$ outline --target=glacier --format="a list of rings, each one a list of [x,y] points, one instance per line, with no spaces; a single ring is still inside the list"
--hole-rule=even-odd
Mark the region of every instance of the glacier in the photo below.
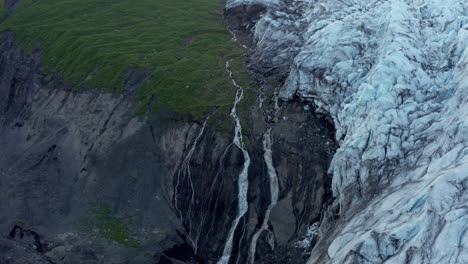
[[[468,0],[289,0],[282,3],[263,1],[269,7],[252,30],[255,46],[252,57],[270,69],[279,69],[278,74],[285,74],[286,81],[280,92],[281,98],[286,101],[296,97],[313,102],[317,107],[317,111],[329,114],[336,128],[336,137],[340,145],[329,169],[335,199],[322,220],[318,233],[319,239],[312,251],[309,263],[468,263],[468,8]],[[233,0],[228,3],[249,5],[252,1]]]
[[[238,6],[255,5],[259,5],[267,7],[272,7],[277,8],[281,6],[283,1],[279,0],[227,0],[225,4],[225,7],[229,9],[229,8],[233,8]]]

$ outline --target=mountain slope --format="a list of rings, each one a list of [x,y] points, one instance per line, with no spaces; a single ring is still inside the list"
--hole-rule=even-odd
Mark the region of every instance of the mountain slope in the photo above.
[[[247,86],[243,53],[251,53],[247,34],[233,34],[221,22],[221,12],[212,12],[209,5],[193,6],[208,12],[180,9],[194,4],[171,2],[157,11],[150,8],[163,2],[94,1],[52,1],[19,1],[8,1],[11,13],[1,27],[14,29],[0,32],[0,201],[0,233],[9,238],[8,255],[0,255],[0,262],[23,263],[22,250],[55,263],[161,263],[199,262],[282,263],[305,262],[308,256],[295,244],[304,238],[310,224],[320,219],[324,206],[330,199],[330,184],[326,172],[336,147],[333,127],[323,115],[313,114],[313,105],[297,101],[286,103],[278,102],[279,81],[274,75],[269,79],[252,72],[253,86]],[[155,60],[150,63],[161,64],[164,75],[157,75],[158,68],[151,69],[144,63],[132,65],[135,49],[132,33],[139,33],[147,45],[168,45],[167,57],[180,55],[170,39],[152,33],[183,34],[185,29],[190,32],[208,30],[208,35],[215,43],[200,43],[188,41],[186,51],[197,45],[201,50],[191,50],[197,56],[195,70],[187,66],[182,72],[169,70],[175,65]],[[98,87],[90,85],[102,77],[99,67],[90,74],[82,69],[105,62],[113,81],[119,79],[124,68],[123,86]],[[199,98],[183,87],[172,89],[165,81],[175,79],[191,81],[194,76],[217,88],[212,90],[205,86],[191,89],[206,96]],[[162,14],[165,18],[157,23],[182,22],[169,28],[138,27]],[[139,105],[141,95],[148,87],[155,99],[154,111]],[[199,74],[197,66],[212,65],[203,59],[215,57],[218,68]],[[256,18],[264,8],[252,8],[250,13]],[[199,25],[200,20],[209,18],[217,21]],[[221,78],[228,86],[215,86]],[[135,27],[118,27],[136,21]],[[220,96],[227,101],[224,105],[215,99]],[[161,87],[148,85],[161,80]],[[77,80],[67,74],[77,74]],[[122,10],[127,4],[131,11]]]
[[[225,17],[229,31],[220,21],[219,2],[141,1],[141,5],[124,1],[23,1],[0,27],[14,29],[0,32],[0,190],[1,198],[0,233],[9,235],[8,254],[18,254],[25,248],[32,256],[67,263],[256,263],[263,264],[312,263],[468,263],[468,16],[468,3],[463,0],[226,0]],[[242,55],[247,52],[246,64],[255,89],[248,88]],[[160,60],[146,59],[150,48],[156,45],[163,49],[149,52]],[[153,112],[147,110],[154,98]]]

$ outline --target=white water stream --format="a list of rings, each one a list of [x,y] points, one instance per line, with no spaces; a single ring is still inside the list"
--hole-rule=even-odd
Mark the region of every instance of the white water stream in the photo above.
[[[242,133],[242,128],[241,123],[237,114],[237,104],[243,99],[244,89],[236,83],[232,72],[230,68],[230,61],[226,61],[225,68],[232,83],[237,89],[233,107],[230,115],[235,121],[235,132],[233,142],[242,152],[244,157],[244,163],[238,179],[238,212],[228,233],[228,237],[226,241],[222,255],[217,264],[228,264],[232,253],[233,241],[234,234],[242,218],[248,210],[248,203],[247,199],[248,187],[248,170],[251,162],[249,154],[246,150],[243,142]],[[260,229],[256,231],[252,238],[249,252],[248,261],[251,264],[255,262],[255,254],[258,240],[261,234],[265,231],[269,231],[268,227],[268,223],[272,209],[277,205],[279,194],[279,187],[277,174],[273,163],[272,154],[272,150],[271,127],[269,127],[264,134],[263,142],[264,154],[264,158],[267,168],[270,186],[270,204],[267,209]],[[273,116],[269,116],[265,113],[270,120],[274,118],[279,109],[278,103],[277,92],[275,98],[274,112]],[[263,93],[260,94],[259,106],[263,111],[263,102],[264,100]],[[230,31],[232,35],[232,41],[237,43],[237,38],[234,32]],[[273,248],[275,243],[270,240],[270,244]],[[244,45],[243,48],[251,50]]]
[[[191,235],[192,225],[191,219],[192,211],[192,207],[194,203],[195,199],[195,191],[192,180],[191,175],[190,166],[190,162],[194,153],[198,143],[203,134],[209,119],[215,113],[213,112],[207,116],[202,126],[189,151],[183,161],[179,170],[178,169],[176,185],[174,192],[174,206],[178,213],[181,221],[183,224],[183,215],[178,206],[178,201],[177,197],[178,193],[178,189],[180,184],[180,180],[181,176],[185,174],[190,184],[191,190],[191,198],[187,214],[188,224],[189,222],[188,233],[187,237],[195,253],[198,251],[198,246],[197,239],[194,240]]]
[[[278,176],[275,168],[273,163],[272,152],[272,137],[271,135],[272,127],[268,127],[264,134],[263,138],[264,160],[267,167],[267,171],[269,179],[270,195],[270,203],[266,211],[263,219],[262,224],[259,229],[255,232],[252,238],[249,250],[248,261],[249,264],[253,264],[255,261],[255,256],[257,245],[258,240],[261,234],[266,231],[270,232],[268,223],[270,216],[271,212],[276,205],[278,201],[279,197],[279,189]],[[263,91],[262,91],[259,97],[259,107],[263,112],[269,121],[274,121],[276,115],[279,110],[278,99],[278,94],[275,90],[274,101],[274,110],[272,115],[267,114],[267,112],[263,110],[263,105],[265,98]],[[270,237],[269,242],[273,250],[274,248],[274,239],[273,234],[270,233]]]
[[[248,192],[248,170],[251,162],[249,154],[245,148],[243,140],[242,129],[241,123],[237,113],[237,105],[243,98],[244,91],[242,87],[235,82],[233,74],[230,68],[230,61],[226,61],[225,70],[229,73],[229,77],[232,83],[237,89],[233,107],[230,114],[235,122],[235,129],[233,142],[242,152],[244,159],[244,163],[238,178],[238,203],[237,214],[228,233],[228,236],[224,248],[223,253],[217,264],[228,264],[232,253],[233,241],[234,234],[239,224],[239,222],[248,210],[247,194]]]
[[[266,164],[269,178],[270,190],[270,204],[267,209],[261,226],[254,234],[252,238],[249,253],[248,263],[253,264],[255,261],[255,254],[258,240],[260,236],[263,232],[268,230],[268,223],[272,209],[275,207],[278,201],[279,193],[279,189],[278,178],[275,167],[274,168],[272,157],[272,151],[271,149],[272,145],[271,132],[271,128],[268,128],[264,135],[263,141],[264,155],[264,160]],[[271,243],[273,247],[275,245]]]

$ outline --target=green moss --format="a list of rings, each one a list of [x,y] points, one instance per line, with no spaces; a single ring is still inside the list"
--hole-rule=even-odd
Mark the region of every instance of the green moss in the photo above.
[[[229,82],[224,69],[224,64],[227,59],[233,59],[233,69],[241,76],[246,74],[243,65],[243,49],[231,41],[231,37],[222,20],[222,0],[140,0],[136,2],[127,0],[66,0],[62,1],[50,0],[23,0],[20,5],[6,21],[0,25],[0,30],[11,29],[16,32],[22,46],[30,50],[39,41],[44,51],[44,61],[50,67],[56,68],[67,80],[79,87],[95,87],[118,92],[124,90],[124,75],[129,67],[139,67],[153,70],[151,75],[138,92],[134,105],[139,112],[144,112],[152,97],[157,99],[153,111],[163,106],[177,112],[200,117],[214,106],[231,105],[235,90]]]
[[[7,11],[4,5],[4,0],[0,0],[0,22],[5,19],[7,15]]]
[[[28,223],[29,222],[23,219],[17,219],[15,222],[15,224],[20,226],[24,228],[28,226],[29,226]]]
[[[90,211],[89,215],[85,217],[82,221],[82,223],[85,228],[87,232],[91,232],[95,234],[104,239],[112,241],[125,246],[137,249],[142,249],[141,242],[131,237],[128,231],[128,225],[131,224],[130,220],[124,220],[116,217],[112,212],[109,206],[105,205],[99,205],[94,208]]]

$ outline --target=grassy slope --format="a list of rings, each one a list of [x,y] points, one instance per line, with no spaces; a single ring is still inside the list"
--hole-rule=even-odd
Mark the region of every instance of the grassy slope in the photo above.
[[[139,109],[144,109],[152,96],[156,98],[155,108],[162,104],[170,109],[178,112],[200,116],[213,105],[226,106],[231,105],[235,91],[228,81],[224,69],[225,59],[237,59],[236,73],[241,76],[245,74],[242,69],[243,51],[239,46],[229,41],[231,37],[222,20],[222,6],[219,0],[61,0],[22,0],[21,4],[10,17],[0,26],[0,30],[9,28],[17,33],[21,44],[27,48],[32,48],[36,42],[40,42],[45,53],[44,60],[46,65],[56,68],[65,78],[79,87],[98,87],[115,91],[123,90],[125,73],[130,66],[152,69],[152,74],[139,91],[134,105]]]
[[[2,21],[7,14],[7,11],[4,5],[4,2],[2,1],[0,1],[0,21]]]

